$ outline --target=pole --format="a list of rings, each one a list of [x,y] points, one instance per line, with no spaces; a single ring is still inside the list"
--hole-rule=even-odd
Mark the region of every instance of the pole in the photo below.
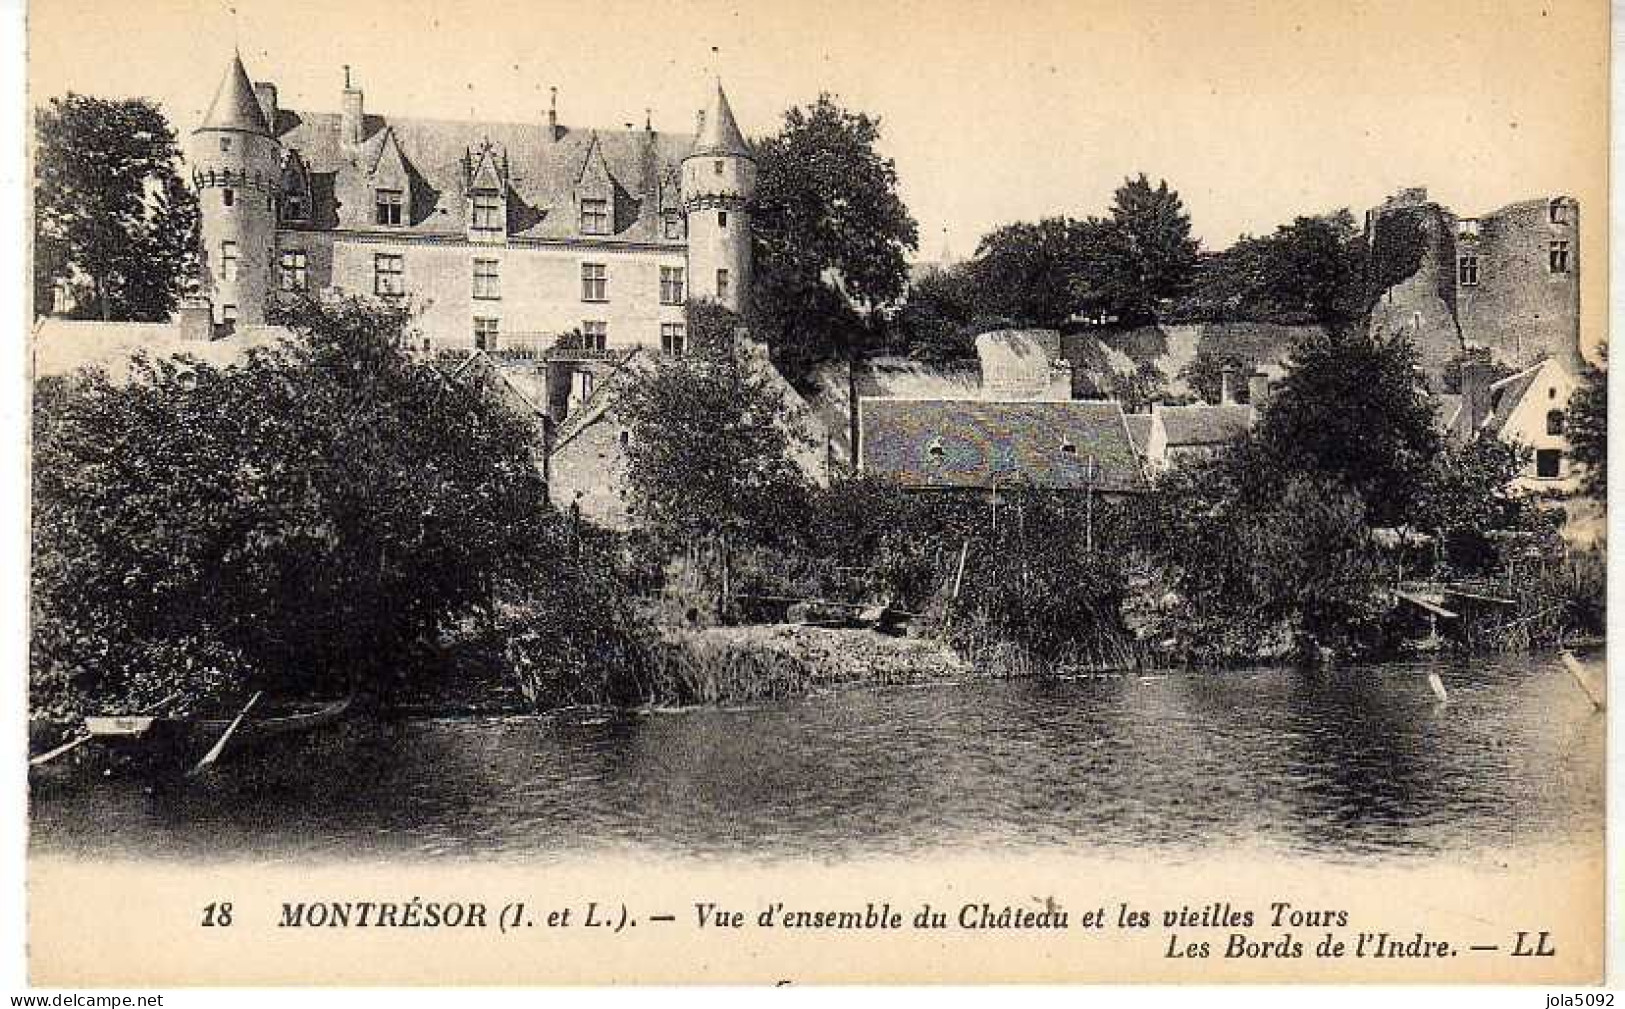
[[[230,724],[214,745],[188,774],[188,777],[196,776],[219,759],[223,753],[227,744],[251,709],[262,696],[262,692],[256,692]]]
[[[1093,553],[1093,537],[1092,533],[1093,519],[1093,494],[1095,478],[1095,457],[1090,455],[1087,462],[1086,475],[1086,552]]]

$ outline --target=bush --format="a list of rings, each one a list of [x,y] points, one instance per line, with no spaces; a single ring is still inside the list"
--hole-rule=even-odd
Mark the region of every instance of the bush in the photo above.
[[[135,361],[124,384],[94,372],[40,385],[35,414],[32,702],[37,708],[67,711],[139,709],[176,690],[182,709],[255,689],[281,694],[385,693],[421,643],[474,609],[489,608],[504,581],[541,577],[551,560],[539,547],[557,535],[533,453],[534,429],[477,384],[459,383],[399,353],[408,319],[401,310],[352,299],[285,309],[297,337],[222,368],[185,358]]]

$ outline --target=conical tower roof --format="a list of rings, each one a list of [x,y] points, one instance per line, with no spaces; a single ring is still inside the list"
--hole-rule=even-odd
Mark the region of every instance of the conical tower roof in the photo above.
[[[234,54],[206,115],[198,130],[234,130],[269,136],[271,132],[239,54]]]
[[[693,154],[698,155],[727,154],[752,157],[752,153],[739,128],[719,80],[715,96],[696,139]]]

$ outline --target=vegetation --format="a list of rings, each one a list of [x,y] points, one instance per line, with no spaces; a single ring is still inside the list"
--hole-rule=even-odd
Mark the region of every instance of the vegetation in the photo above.
[[[851,360],[877,338],[877,310],[898,300],[908,280],[904,253],[917,248],[917,226],[900,197],[895,163],[877,153],[881,121],[841,107],[833,96],[821,93],[816,103],[787,110],[780,132],[757,143],[758,185],[754,217],[755,261],[751,325],[789,375],[799,376],[811,362],[832,357]]]
[[[71,93],[53,99],[35,115],[34,314],[50,312],[57,284],[66,282],[73,296],[73,317],[109,320],[167,321],[186,280],[196,269],[199,219],[196,199],[175,170],[180,153],[175,134],[156,105],[145,99],[109,100]]]
[[[396,350],[407,325],[405,311],[358,300],[295,303],[282,318],[298,337],[222,368],[183,358],[137,361],[127,383],[92,373],[40,383],[34,426],[33,704],[41,711],[137,710],[177,691],[179,711],[259,688],[275,695],[341,693],[354,685],[374,699],[386,699],[429,642],[458,622],[519,600],[578,622],[604,610],[575,608],[597,590],[559,548],[562,521],[547,505],[529,421],[510,412],[483,388],[449,381],[430,364],[411,361]],[[537,636],[614,631],[562,624]]]
[[[1606,363],[1608,350],[1605,344],[1601,349],[1603,368],[1586,361],[1583,367],[1580,386],[1575,392],[1569,405],[1566,429],[1575,461],[1583,467],[1582,492],[1601,500],[1606,500],[1607,486],[1607,405],[1608,393]]]
[[[1197,261],[1198,245],[1190,236],[1190,221],[1178,194],[1163,180],[1153,186],[1143,174],[1120,185],[1107,216],[1078,219],[1062,216],[1005,225],[984,236],[971,262],[928,273],[915,282],[895,320],[900,344],[910,355],[923,360],[948,361],[974,356],[974,336],[998,326],[1067,327],[1080,319],[1105,320],[1127,327],[1155,320],[1189,282]]]
[[[1299,218],[1264,237],[1244,236],[1228,249],[1202,258],[1189,292],[1178,300],[1168,315],[1177,320],[1273,322],[1287,325],[1314,324],[1341,331],[1364,318],[1366,255],[1364,240],[1351,213],[1346,208],[1331,214]]]

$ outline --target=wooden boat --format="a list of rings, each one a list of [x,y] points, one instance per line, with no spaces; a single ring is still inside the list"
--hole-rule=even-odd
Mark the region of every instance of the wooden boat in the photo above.
[[[108,715],[88,716],[85,720],[86,741],[97,742],[117,751],[154,756],[180,761],[191,761],[212,746],[223,753],[228,743],[230,751],[235,752],[278,737],[307,732],[333,724],[345,716],[355,700],[355,694],[307,711],[290,711],[265,717],[251,716],[248,707],[234,717],[201,718],[154,715]],[[212,758],[221,754],[210,751]]]

